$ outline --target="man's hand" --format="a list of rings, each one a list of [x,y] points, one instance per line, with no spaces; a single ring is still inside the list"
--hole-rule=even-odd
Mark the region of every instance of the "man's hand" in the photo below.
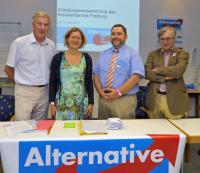
[[[9,80],[13,82],[15,82],[14,79],[14,68],[6,65],[4,69],[4,71],[7,75]]]
[[[158,68],[156,67],[153,69],[152,70],[153,72],[158,73]]]
[[[117,89],[110,88],[108,90],[107,88],[106,98],[108,98],[108,101],[112,101],[117,98],[120,97],[117,91],[115,90]],[[109,91],[109,92],[108,93],[108,91]]]
[[[169,76],[165,77],[165,80],[173,80],[175,78],[171,77],[167,77]]]
[[[107,91],[109,90],[106,89],[101,89],[99,92],[99,96],[103,98],[105,100],[109,101],[109,99],[107,95]]]

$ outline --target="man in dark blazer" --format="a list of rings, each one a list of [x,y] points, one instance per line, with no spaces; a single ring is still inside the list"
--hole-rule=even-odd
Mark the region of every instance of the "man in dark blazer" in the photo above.
[[[176,119],[184,117],[187,113],[189,109],[189,99],[186,87],[184,82],[183,75],[186,69],[188,64],[189,54],[184,50],[180,48],[176,48],[175,45],[176,32],[175,32],[174,28],[168,26],[161,29],[158,33],[158,37],[160,44],[160,48],[156,50],[149,53],[147,60],[145,64],[145,73],[146,77],[149,81],[147,88],[146,105],[150,118],[165,118]]]

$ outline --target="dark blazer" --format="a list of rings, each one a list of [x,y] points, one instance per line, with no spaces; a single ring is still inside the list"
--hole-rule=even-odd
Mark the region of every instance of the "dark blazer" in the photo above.
[[[49,91],[49,101],[51,102],[55,102],[56,93],[57,93],[60,88],[61,84],[60,75],[60,68],[62,57],[64,52],[59,52],[54,56],[52,61],[51,63],[50,74]],[[88,104],[94,104],[94,93],[92,77],[92,60],[89,54],[88,53],[84,53],[86,64],[85,82],[86,91],[88,96]]]
[[[146,77],[149,81],[147,88],[146,105],[145,105],[149,110],[153,110],[155,106],[155,100],[157,92],[159,89],[162,82],[166,82],[167,101],[169,109],[171,113],[176,115],[186,113],[189,109],[189,99],[186,87],[184,82],[183,75],[185,71],[188,64],[189,54],[185,50],[178,48],[174,48],[169,59],[167,68],[164,65],[164,59],[162,50],[160,49],[154,51],[149,54],[147,60],[145,64],[145,73]],[[160,72],[156,74],[151,71],[153,68],[157,67],[159,71]],[[174,78],[173,80],[166,80],[164,79],[166,76]]]

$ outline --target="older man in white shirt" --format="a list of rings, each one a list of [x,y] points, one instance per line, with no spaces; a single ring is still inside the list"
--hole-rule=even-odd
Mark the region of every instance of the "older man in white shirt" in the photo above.
[[[49,103],[48,98],[48,86],[50,70],[50,66],[52,58],[55,53],[55,46],[54,42],[46,37],[49,29],[51,20],[49,15],[45,12],[38,12],[34,14],[32,22],[33,32],[27,35],[18,38],[11,44],[6,65],[4,70],[10,80],[14,81],[16,83],[15,88],[15,110],[16,120],[41,119],[45,119],[48,114],[48,107]]]

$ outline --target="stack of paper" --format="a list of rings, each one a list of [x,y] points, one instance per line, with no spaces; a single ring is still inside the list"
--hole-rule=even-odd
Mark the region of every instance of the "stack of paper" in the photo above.
[[[14,135],[18,133],[31,132],[36,129],[35,120],[30,120],[26,121],[15,121],[8,124],[4,126],[4,128],[6,131],[8,135]]]
[[[115,130],[123,128],[122,127],[122,123],[120,119],[121,118],[108,118],[107,121],[107,128],[110,130]]]
[[[97,120],[81,120],[79,124],[80,133],[81,135],[98,134],[107,134],[107,132],[106,127],[104,122]]]

